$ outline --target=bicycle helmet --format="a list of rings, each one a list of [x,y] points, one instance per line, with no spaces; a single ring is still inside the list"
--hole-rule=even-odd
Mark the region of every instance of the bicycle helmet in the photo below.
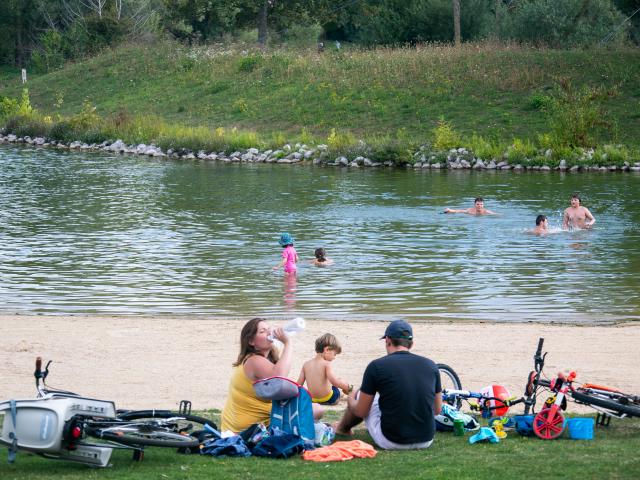
[[[441,413],[435,416],[436,430],[439,431],[453,431],[454,419],[462,419],[464,422],[465,431],[477,430],[479,427],[479,423],[471,416],[460,412],[455,408],[447,404],[443,404]]]

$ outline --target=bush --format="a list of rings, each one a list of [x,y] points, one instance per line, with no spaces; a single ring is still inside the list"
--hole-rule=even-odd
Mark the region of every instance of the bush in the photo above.
[[[611,129],[611,124],[606,120],[607,114],[599,103],[607,94],[602,87],[584,87],[578,91],[574,89],[569,80],[561,79],[555,93],[551,98],[547,112],[552,138],[556,144],[577,147],[590,147],[595,145],[597,132],[603,129]]]
[[[505,151],[505,147],[498,142],[493,143],[474,133],[469,142],[469,149],[478,157],[485,160],[489,160],[492,159],[497,160],[501,158]]]
[[[434,138],[433,146],[438,150],[450,150],[448,149],[459,147],[461,143],[461,137],[459,133],[455,131],[451,123],[447,122],[442,118],[440,118],[437,127],[433,130]]]
[[[258,55],[248,55],[240,58],[238,62],[238,71],[242,73],[248,73],[252,72],[259,67],[262,62],[262,56]]]

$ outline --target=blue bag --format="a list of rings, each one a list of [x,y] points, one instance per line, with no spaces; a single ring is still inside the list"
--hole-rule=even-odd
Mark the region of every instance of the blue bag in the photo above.
[[[206,454],[216,456],[243,457],[252,455],[247,446],[239,435],[235,435],[227,438],[216,438],[205,442],[201,450],[201,454]]]
[[[533,426],[534,415],[519,415],[512,417],[515,424],[515,429],[518,434],[525,436],[530,436],[534,435]]]
[[[271,377],[255,382],[254,387],[258,396],[272,400],[272,408],[270,418],[270,426],[274,429],[301,437],[306,449],[313,449],[315,441],[315,432],[311,397],[308,391],[291,380],[281,377]],[[268,392],[264,391],[268,385]]]
[[[256,456],[272,458],[287,458],[305,451],[305,444],[301,437],[290,433],[282,432],[278,430],[271,429],[271,434],[267,437],[263,438],[252,450],[252,454]]]

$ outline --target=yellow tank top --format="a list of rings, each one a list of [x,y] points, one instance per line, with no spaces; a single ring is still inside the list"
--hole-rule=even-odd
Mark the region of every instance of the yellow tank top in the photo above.
[[[229,430],[235,433],[240,432],[255,423],[263,423],[268,425],[271,411],[271,401],[259,399],[256,395],[251,381],[247,376],[244,371],[243,365],[235,367],[230,382],[228,395],[226,403],[222,412],[221,421],[221,431]]]

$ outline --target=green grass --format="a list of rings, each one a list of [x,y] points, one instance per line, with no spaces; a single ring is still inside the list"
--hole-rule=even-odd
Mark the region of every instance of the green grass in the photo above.
[[[612,91],[603,104],[617,124],[617,134],[600,132],[600,143],[623,143],[632,147],[640,146],[640,50],[555,51],[489,44],[467,45],[460,49],[444,46],[429,46],[413,49],[344,50],[319,54],[311,50],[282,50],[243,53],[236,47],[223,46],[187,48],[172,44],[149,46],[125,46],[45,75],[30,75],[28,85],[33,105],[45,114],[72,115],[79,111],[86,99],[97,106],[97,113],[104,117],[125,108],[132,116],[157,116],[169,123],[191,126],[236,128],[255,131],[264,137],[283,132],[288,140],[299,136],[302,129],[321,139],[326,138],[333,127],[340,132],[350,132],[358,138],[395,135],[399,128],[418,142],[429,140],[440,116],[453,124],[458,132],[469,138],[475,132],[494,141],[511,142],[513,138],[535,140],[537,135],[548,130],[544,114],[532,100],[551,92],[559,78],[569,78],[574,86],[603,86]],[[18,69],[0,69],[0,95],[18,97],[22,88]],[[53,106],[62,97],[62,106]]]
[[[600,479],[637,479],[640,475],[640,458],[637,451],[640,446],[640,420],[613,420],[608,428],[597,427],[594,441],[576,441],[563,438],[549,442],[512,433],[498,444],[468,444],[469,433],[463,438],[439,432],[432,447],[424,451],[393,452],[379,451],[375,459],[358,459],[340,463],[311,463],[298,458],[286,460],[272,460],[256,458],[220,458],[180,455],[169,449],[147,449],[144,461],[140,463],[133,462],[128,451],[115,451],[112,457],[112,468],[97,469],[20,454],[15,465],[0,462],[0,477],[4,480],[35,480],[55,478],[59,480],[92,479],[192,479],[299,478],[324,480],[335,479],[391,479],[412,478],[451,479],[550,478]],[[370,437],[362,430],[357,430],[356,438],[371,443]]]

